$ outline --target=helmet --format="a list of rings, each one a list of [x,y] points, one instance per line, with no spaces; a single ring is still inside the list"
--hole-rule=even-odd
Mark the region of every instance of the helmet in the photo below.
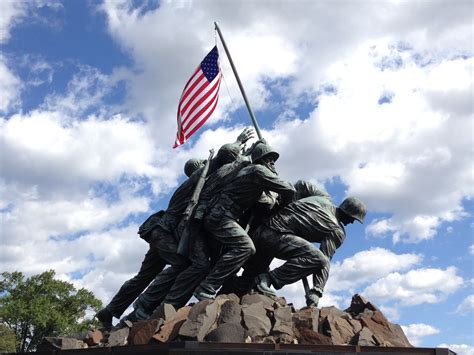
[[[352,217],[362,223],[366,214],[367,210],[367,209],[363,202],[358,199],[354,197],[348,197],[340,204],[339,208],[346,214]]]
[[[224,144],[219,150],[216,156],[215,160],[218,166],[222,166],[222,165],[234,162],[240,154],[240,145],[235,143],[227,143],[229,144]]]
[[[197,170],[204,166],[206,160],[201,159],[191,158],[185,163],[184,168],[184,172],[187,177],[189,177]]]
[[[266,156],[271,154],[273,157],[275,162],[276,161],[277,161],[279,157],[279,154],[275,151],[268,145],[263,143],[260,143],[255,146],[251,153],[251,158],[253,163],[255,163]]]
[[[297,192],[297,199],[305,198],[311,196],[318,196],[326,198],[331,199],[330,195],[325,191],[321,189],[320,189],[314,184],[308,181],[302,180],[298,180],[295,184],[294,186]]]

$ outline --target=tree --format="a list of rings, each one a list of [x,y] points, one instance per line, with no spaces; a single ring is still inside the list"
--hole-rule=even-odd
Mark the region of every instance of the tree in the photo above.
[[[20,272],[4,272],[0,281],[0,323],[4,324],[16,334],[16,351],[25,352],[34,350],[45,336],[56,336],[70,334],[88,329],[96,325],[93,320],[86,318],[86,313],[93,314],[102,307],[101,301],[96,298],[91,292],[83,288],[78,290],[70,283],[54,279],[55,272],[52,270],[27,278]]]
[[[7,326],[3,324],[0,324],[0,354],[5,353],[12,353],[16,351],[16,340],[15,333]]]

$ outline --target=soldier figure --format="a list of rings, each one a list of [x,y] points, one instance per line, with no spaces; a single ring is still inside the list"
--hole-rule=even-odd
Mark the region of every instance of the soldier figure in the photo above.
[[[337,208],[327,197],[319,196],[310,196],[291,203],[267,220],[257,229],[252,238],[258,250],[263,253],[255,261],[261,265],[254,270],[266,270],[270,264],[271,260],[275,257],[287,261],[282,266],[267,272],[263,272],[257,276],[257,289],[266,294],[275,294],[270,286],[280,289],[285,285],[293,283],[313,273],[313,287],[306,296],[308,305],[313,305],[317,306],[319,299],[322,295],[329,273],[330,262],[337,248],[341,246],[345,238],[345,226],[357,220],[362,223],[366,213],[366,207],[361,201],[353,197],[348,197]],[[314,242],[320,243],[319,250],[314,246]]]
[[[99,311],[96,316],[106,329],[112,328],[112,317],[120,318],[123,313],[132,303],[145,289],[150,283],[164,268],[169,261],[160,254],[160,250],[152,245],[151,238],[156,225],[160,224],[161,220],[166,213],[163,211],[159,211],[148,218],[140,227],[138,232],[141,238],[151,245],[143,260],[139,272],[133,278],[125,282],[107,306]],[[185,173],[189,178],[195,170],[199,170],[203,165],[205,161],[195,159],[191,159],[185,165]],[[181,195],[179,187],[177,191],[173,197]]]
[[[222,245],[223,251],[210,273],[195,290],[194,295],[198,300],[214,298],[217,291],[227,278],[237,272],[247,259],[255,253],[254,244],[244,229],[239,223],[239,219],[261,198],[263,191],[273,191],[280,194],[283,204],[290,202],[295,192],[292,185],[279,179],[276,174],[274,163],[280,155],[271,149],[267,144],[261,143],[254,147],[251,156],[253,163],[242,169],[223,187],[222,191],[211,204],[203,220],[203,226],[208,237]]]
[[[188,259],[176,253],[180,237],[177,228],[193,192],[196,183],[199,177],[205,161],[197,159],[190,159],[185,165],[185,174],[190,177],[180,185],[171,198],[167,210],[154,220],[154,224],[147,223],[147,240],[150,244],[150,249],[146,255],[139,273],[133,278],[125,283],[107,306],[95,315],[105,328],[111,328],[113,317],[119,318],[135,299],[134,311],[125,318],[132,320],[146,319],[167,294],[179,273],[187,268],[190,263]],[[210,162],[209,171],[215,171],[221,166],[235,160],[240,154],[241,146],[253,136],[253,130],[245,129],[239,136],[235,143],[227,144],[221,147],[216,157]],[[202,255],[195,254],[191,264],[202,273],[206,274],[209,269],[209,263],[204,250]],[[146,292],[141,292],[149,285]],[[171,265],[165,269],[166,265]]]

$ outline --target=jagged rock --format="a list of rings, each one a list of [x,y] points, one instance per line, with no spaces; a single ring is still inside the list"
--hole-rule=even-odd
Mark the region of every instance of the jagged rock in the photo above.
[[[38,346],[38,350],[41,351],[62,350],[81,349],[88,348],[87,344],[82,341],[75,338],[69,337],[45,337],[40,345]]]
[[[324,320],[324,318],[326,318],[330,315],[340,317],[345,313],[334,306],[329,306],[331,307],[322,307],[320,310],[320,320]]]
[[[149,320],[145,320],[136,322],[131,329],[129,335],[128,340],[131,345],[141,345],[148,344],[152,337],[155,333],[159,325],[159,319],[151,319]]]
[[[153,340],[154,339],[160,342],[166,342],[174,340],[178,335],[180,329],[182,325],[187,319],[192,307],[190,306],[186,306],[179,309],[176,313],[174,317],[168,320],[163,324],[158,333],[153,336]]]
[[[283,307],[275,309],[273,313],[274,318],[275,322],[272,330],[272,334],[276,335],[285,334],[289,336],[293,337],[294,335],[292,324],[292,316],[293,316],[291,307]]]
[[[331,338],[327,336],[320,333],[318,333],[310,329],[305,328],[301,328],[299,332],[299,334],[298,343],[303,344],[325,345],[332,345],[332,343]]]
[[[328,315],[325,321],[328,325],[329,330],[329,334],[331,338],[334,345],[344,345],[349,344],[352,339],[355,335],[354,328],[348,320],[341,317],[336,316],[332,315]]]
[[[275,299],[276,305],[278,307],[284,307],[289,306],[285,298],[286,297],[276,297],[276,301]]]
[[[207,335],[205,339],[206,341],[215,342],[223,342],[227,343],[244,342],[246,333],[244,328],[238,323],[223,323],[216,328]]]
[[[319,309],[314,307],[306,307],[296,311],[293,315],[293,327],[297,329],[306,328],[316,332],[318,331],[319,321]]]
[[[359,294],[355,294],[352,298],[350,307],[344,311],[351,313],[353,316],[359,314],[363,312],[366,310],[374,312],[374,311],[378,311],[378,308]]]
[[[267,315],[267,313],[263,302],[259,302],[248,305],[249,304],[243,304],[242,311],[244,324],[247,330],[247,334],[253,338],[258,337],[264,337],[269,335],[271,328],[271,322]]]
[[[387,345],[394,346],[408,347],[412,347],[402,330],[400,326],[390,323],[381,312],[377,310],[373,312],[372,316],[364,316],[360,318],[361,324],[369,329],[373,333],[375,338],[379,338],[378,343],[383,346]]]
[[[179,331],[179,335],[187,338],[196,339],[199,341],[203,341],[204,337],[213,329],[211,329],[217,322],[219,303],[212,300],[203,300],[193,306],[189,314],[188,319],[184,322]]]
[[[94,346],[99,345],[103,338],[104,337],[102,332],[99,330],[95,330],[93,331],[88,331],[85,336],[83,340],[88,346]]]
[[[130,330],[130,328],[126,327],[119,329],[111,332],[108,339],[106,346],[112,347],[116,346],[120,346],[127,345],[128,341],[127,341]]]
[[[286,334],[280,334],[277,339],[277,343],[290,344],[298,344],[298,343],[297,339],[293,336]]]
[[[169,320],[175,317],[177,312],[174,307],[170,304],[160,304],[155,310],[151,316],[150,315],[150,319],[162,319],[165,321]]]
[[[236,323],[240,324],[241,322],[241,315],[242,307],[239,303],[234,300],[227,300],[221,307],[219,316],[217,324],[219,325],[227,323]]]
[[[235,302],[240,303],[240,299],[236,294],[232,293],[230,294],[222,294],[217,296],[215,300],[217,301],[224,300],[230,300]]]
[[[267,296],[262,294],[255,293],[253,294],[247,294],[242,297],[240,302],[243,306],[245,305],[249,305],[256,304],[261,302],[264,306],[265,308],[269,310],[273,310],[273,306],[275,302],[275,300]]]
[[[360,332],[356,334],[352,341],[351,340],[352,345],[369,346],[375,346],[378,344],[377,343],[373,337],[373,334],[368,327],[363,327]]]

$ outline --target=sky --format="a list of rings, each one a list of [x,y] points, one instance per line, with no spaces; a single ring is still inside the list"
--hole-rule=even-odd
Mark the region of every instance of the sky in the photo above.
[[[138,226],[154,211],[165,208],[174,189],[184,180],[183,163],[191,157],[207,158],[209,149],[234,141],[241,129],[252,125],[227,58],[214,30],[213,22],[218,21],[266,140],[281,154],[276,166],[281,178],[293,182],[299,179],[310,180],[328,191],[337,205],[347,196],[356,196],[366,203],[369,211],[364,224],[348,225],[346,241],[337,251],[332,261],[329,281],[320,305],[348,308],[352,295],[359,293],[377,305],[391,321],[401,325],[413,345],[427,347],[443,346],[464,355],[474,354],[473,199],[474,192],[473,139],[473,1],[405,1],[401,0],[331,1],[185,1],[107,0],[103,1],[4,0],[0,2],[0,215],[0,271],[20,271],[30,276],[53,268],[59,278],[89,289],[106,304],[125,281],[137,273],[148,245],[137,236]],[[182,147],[171,149],[176,135],[176,111],[181,91],[198,64],[217,42],[223,76],[218,107],[208,122]],[[279,293],[300,308],[305,302],[301,282],[284,287]]]

